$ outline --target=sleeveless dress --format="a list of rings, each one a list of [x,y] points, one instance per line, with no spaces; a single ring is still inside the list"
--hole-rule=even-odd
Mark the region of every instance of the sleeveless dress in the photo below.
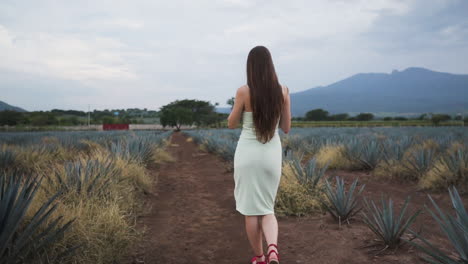
[[[247,112],[243,111],[243,124],[242,129],[235,152],[234,159],[234,178],[235,184],[234,195],[236,203],[236,210],[245,215],[260,215],[273,214],[275,200],[281,176],[282,162],[282,148],[278,130],[279,120],[272,139],[268,142],[264,144],[257,140],[256,138],[252,112]]]

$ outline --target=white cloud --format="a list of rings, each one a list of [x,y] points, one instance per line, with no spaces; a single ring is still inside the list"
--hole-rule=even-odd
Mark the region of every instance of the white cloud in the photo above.
[[[120,52],[125,46],[124,44],[115,39],[102,37],[84,38],[80,35],[74,34],[55,35],[43,32],[25,34],[21,34],[11,32],[5,27],[0,24],[0,46],[2,59],[0,62],[0,67],[17,71],[38,74],[64,79],[79,80],[101,79],[105,80],[126,79],[135,79],[137,76],[128,65]]]
[[[155,108],[178,98],[199,98],[224,103],[245,80],[245,63],[248,51],[255,45],[266,45],[272,52],[281,81],[289,85],[292,92],[330,83],[359,72],[387,71],[408,66],[426,66],[448,71],[468,71],[467,58],[461,62],[451,62],[454,53],[463,59],[465,48],[459,47],[468,40],[466,22],[449,14],[442,18],[440,13],[448,7],[460,5],[464,0],[327,0],[256,1],[252,0],[184,0],[164,1],[142,0],[129,2],[122,0],[81,1],[69,2],[47,0],[36,2],[18,0],[0,3],[0,69],[41,75],[59,79],[74,80],[84,85],[82,89],[97,102],[107,100],[116,107],[137,106]],[[437,20],[444,26],[432,34],[423,26]],[[424,45],[427,43],[442,43],[437,45]],[[420,22],[423,13],[425,22]]]

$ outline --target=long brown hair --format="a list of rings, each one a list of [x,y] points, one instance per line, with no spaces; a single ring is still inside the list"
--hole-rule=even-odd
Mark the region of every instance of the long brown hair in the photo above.
[[[247,62],[247,83],[249,87],[250,95],[250,100],[252,108],[254,125],[257,138],[260,142],[265,143],[269,141],[274,135],[277,123],[280,117],[284,105],[282,88],[278,80],[270,52],[265,46],[256,46],[249,52]]]

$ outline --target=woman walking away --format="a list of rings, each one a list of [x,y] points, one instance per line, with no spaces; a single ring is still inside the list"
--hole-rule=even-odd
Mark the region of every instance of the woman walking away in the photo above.
[[[236,148],[234,160],[234,170],[236,210],[245,216],[245,224],[247,235],[254,253],[251,263],[256,264],[279,264],[280,255],[277,244],[278,234],[278,224],[274,212],[274,204],[281,176],[282,162],[282,150],[280,138],[278,132],[278,126],[287,134],[290,129],[291,123],[290,102],[289,91],[287,87],[280,85],[275,70],[271,55],[267,48],[258,46],[250,50],[247,61],[247,85],[240,87],[237,91],[233,108],[228,118],[228,127],[233,129],[237,127],[242,116],[243,122],[242,131]],[[263,249],[263,234],[268,246],[265,256]]]

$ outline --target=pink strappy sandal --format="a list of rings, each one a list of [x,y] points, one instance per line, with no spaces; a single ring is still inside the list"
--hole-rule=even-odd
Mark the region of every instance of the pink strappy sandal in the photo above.
[[[262,255],[253,257],[250,262],[250,264],[254,263],[255,260],[256,262],[256,264],[266,264],[266,262],[265,261],[261,261],[257,260],[260,259],[265,256],[264,255],[263,253]]]
[[[267,264],[279,264],[279,259],[280,257],[278,251],[278,246],[275,244],[269,244],[268,247],[269,249],[271,245],[275,249],[272,249],[268,252],[267,257]],[[270,256],[273,252],[276,256],[276,258],[272,259],[271,260]]]

